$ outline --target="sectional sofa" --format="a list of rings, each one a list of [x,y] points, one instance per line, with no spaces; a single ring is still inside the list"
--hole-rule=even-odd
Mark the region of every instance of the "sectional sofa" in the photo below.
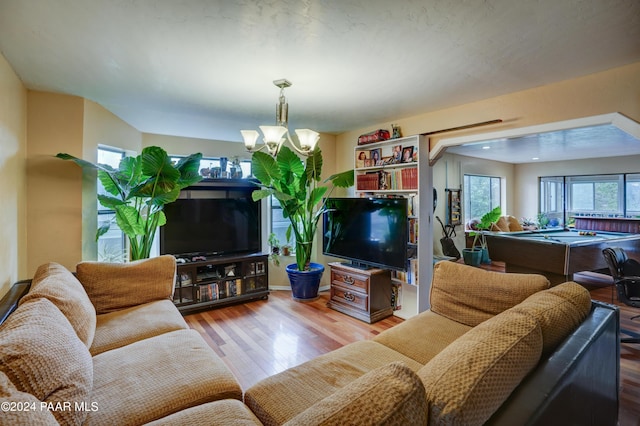
[[[436,263],[431,291],[431,308],[369,340],[356,342],[265,379],[244,391],[211,346],[195,330],[190,330],[171,300],[175,276],[175,261],[170,255],[128,264],[79,263],[74,274],[55,263],[40,266],[32,280],[16,283],[0,303],[0,424],[173,425],[224,425],[467,424],[584,424],[615,425],[617,421],[619,372],[618,311],[612,306],[591,301],[587,290],[571,281],[551,288],[543,276],[493,273],[451,262]]]

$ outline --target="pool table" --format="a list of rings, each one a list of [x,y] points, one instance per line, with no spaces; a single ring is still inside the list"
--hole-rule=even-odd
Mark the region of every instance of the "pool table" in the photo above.
[[[556,229],[548,230],[513,232],[506,233],[498,232],[486,232],[486,237],[489,255],[492,260],[505,262],[505,272],[524,272],[539,273],[547,276],[553,285],[572,279],[574,272],[593,271],[607,268],[602,252],[605,247],[621,247],[632,257],[640,257],[640,234],[598,231],[586,231]]]

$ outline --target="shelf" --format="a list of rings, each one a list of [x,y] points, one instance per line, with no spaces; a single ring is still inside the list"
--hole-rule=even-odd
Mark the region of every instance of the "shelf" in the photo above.
[[[418,265],[417,258],[428,259],[433,255],[433,237],[432,233],[433,207],[433,182],[432,169],[428,162],[429,144],[428,138],[421,135],[415,135],[396,139],[392,139],[354,147],[355,196],[370,197],[398,196],[409,199],[408,224],[410,228],[407,248],[414,257],[408,261],[407,272],[392,273],[393,276],[399,276],[404,279],[393,278],[394,288],[393,298],[398,307],[394,314],[406,319],[429,308],[429,293],[433,266],[430,262]],[[454,203],[457,197],[451,197],[452,217],[458,212],[453,209],[461,207]],[[412,161],[404,162],[392,162],[404,157],[404,153],[410,154]],[[372,165],[377,159],[388,162],[385,164]],[[373,177],[365,177],[365,175],[378,176],[378,181]]]
[[[175,293],[173,300],[180,311],[184,313],[207,309],[245,301],[268,298],[268,256],[258,252],[257,254],[239,255],[220,257],[213,257],[195,262],[182,263],[177,265]],[[180,285],[184,280],[196,284]]]

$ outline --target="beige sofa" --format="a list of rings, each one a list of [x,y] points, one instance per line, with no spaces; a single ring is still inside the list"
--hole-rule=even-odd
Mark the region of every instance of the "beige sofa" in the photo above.
[[[436,263],[431,293],[431,309],[369,340],[356,342],[263,380],[243,392],[234,377],[200,335],[188,327],[171,301],[175,270],[174,258],[164,256],[123,266],[86,262],[77,265],[77,278],[58,264],[43,265],[34,276],[30,289],[0,328],[0,404],[14,410],[4,410],[0,424],[180,424],[201,425],[428,424],[526,424],[525,420],[513,422],[516,417],[545,419],[547,400],[564,381],[575,382],[570,366],[583,359],[595,364],[586,354],[617,325],[615,311],[592,305],[588,291],[573,282],[551,288],[543,276],[493,273],[450,262]],[[608,417],[617,406],[617,382],[608,387],[591,378],[609,404],[598,401],[599,411]],[[615,353],[598,359],[598,368],[615,369]],[[573,345],[574,334],[580,345],[568,359],[556,354]]]

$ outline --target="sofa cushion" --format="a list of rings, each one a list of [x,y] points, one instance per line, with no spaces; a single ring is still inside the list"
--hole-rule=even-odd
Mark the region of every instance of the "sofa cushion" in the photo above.
[[[240,401],[233,399],[226,399],[224,400],[211,402],[203,404],[180,411],[168,416],[146,424],[145,426],[173,426],[178,425],[201,426],[261,426],[262,424],[249,409],[249,408]]]
[[[425,364],[456,339],[471,329],[471,327],[449,319],[430,311],[425,311],[391,328],[384,331],[377,336],[373,340],[405,355],[420,363]]]
[[[286,426],[329,425],[339,426],[361,424],[365,418],[368,425],[395,425],[399,426],[412,425],[426,425],[428,418],[428,408],[424,387],[416,373],[400,362],[395,362],[386,366],[380,367],[355,380],[296,416],[285,424]]]
[[[513,311],[524,312],[533,316],[538,322],[541,328],[543,339],[543,356],[548,354],[553,350],[573,331],[584,321],[591,309],[591,300],[589,290],[574,282],[566,282],[545,291],[534,294],[521,303],[512,308]]]
[[[95,337],[89,352],[94,356],[105,351],[121,347],[140,340],[172,331],[183,329],[188,329],[188,325],[171,300],[159,300],[109,313],[98,315]]]
[[[241,400],[242,392],[237,381],[225,364],[213,351],[196,330],[179,330],[135,342],[129,345],[101,353],[94,357],[94,382],[92,399],[100,403],[99,410],[90,412],[87,419],[88,424],[113,424],[114,419],[118,419],[118,424],[141,424],[167,416],[181,410],[208,402],[230,398]]]
[[[29,393],[39,400],[50,403],[66,403],[74,406],[76,402],[87,404],[91,392],[93,375],[92,360],[87,348],[80,340],[69,322],[56,306],[47,299],[37,298],[21,304],[0,328],[0,371],[5,373],[18,390]],[[86,412],[64,409],[51,411],[57,420],[64,424],[80,424],[86,416]]]
[[[96,325],[96,311],[80,282],[62,265],[53,262],[42,265],[37,269],[32,281],[29,293],[22,298],[20,304],[36,298],[44,297],[51,301],[65,316],[70,322],[80,339],[87,347],[91,346],[94,336]]]
[[[84,287],[98,314],[102,314],[157,300],[172,299],[175,282],[175,257],[168,255],[126,263],[81,262],[76,267],[77,277]]]
[[[523,301],[532,294],[548,288],[550,284],[545,276],[534,274],[502,273],[483,270],[454,262],[437,262],[434,268],[433,277],[430,294],[431,311],[450,319],[472,327],[477,325]]]
[[[531,315],[521,312],[505,311],[474,328],[451,344],[417,372],[425,385],[429,407],[429,421],[434,424],[451,424],[480,425],[484,423],[511,393],[529,371],[535,367],[539,361],[543,345],[541,330],[537,322]]]
[[[58,422],[51,412],[45,408],[41,408],[41,402],[31,394],[17,390],[13,384],[4,373],[0,372],[0,413],[0,426],[28,425],[33,426],[59,426]]]
[[[395,361],[402,361],[412,370],[416,371],[423,366],[411,359],[378,343],[371,341],[359,341],[340,348],[262,380],[245,391],[244,402],[265,425],[282,424],[370,371]]]

